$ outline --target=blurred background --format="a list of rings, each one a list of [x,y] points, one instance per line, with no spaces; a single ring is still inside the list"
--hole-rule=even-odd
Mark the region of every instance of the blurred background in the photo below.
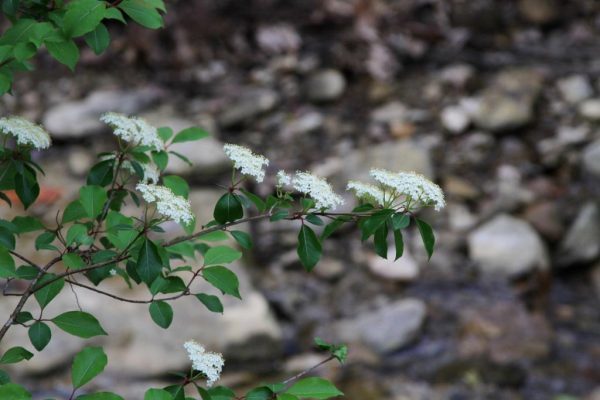
[[[319,362],[324,356],[313,351],[312,336],[351,344],[347,366],[326,365],[317,372],[335,380],[349,400],[511,399],[600,400],[600,129],[600,2],[589,0],[183,0],[169,2],[165,29],[157,31],[113,24],[111,48],[99,58],[86,49],[75,75],[42,54],[35,72],[17,78],[13,95],[0,98],[1,115],[20,114],[42,123],[52,133],[54,147],[38,156],[46,171],[40,200],[29,212],[53,222],[56,212],[73,198],[97,152],[112,149],[112,135],[98,120],[100,113],[111,110],[146,117],[152,124],[180,129],[199,124],[212,134],[212,138],[176,148],[196,164],[193,168],[174,161],[168,172],[185,176],[192,184],[191,200],[200,223],[208,223],[231,166],[220,148],[225,141],[245,145],[271,159],[267,181],[251,188],[262,195],[271,192],[276,171],[303,169],[328,177],[340,193],[348,179],[364,178],[370,167],[418,171],[442,185],[449,205],[441,212],[423,215],[434,225],[438,241],[435,254],[428,263],[418,235],[408,233],[405,255],[395,263],[378,258],[350,226],[325,243],[325,256],[312,274],[304,273],[295,254],[298,225],[258,223],[246,227],[255,237],[255,247],[236,268],[242,283],[242,301],[227,300],[224,316],[212,315],[191,297],[174,302],[175,320],[168,331],[154,325],[144,306],[121,303],[79,289],[65,290],[46,312],[50,315],[79,305],[97,316],[110,335],[100,340],[109,355],[109,367],[89,390],[109,388],[129,399],[141,399],[146,388],[170,383],[170,371],[189,368],[182,342],[193,338],[226,356],[224,383],[240,389],[283,378]],[[37,391],[36,398],[68,396],[70,359],[87,342],[56,332],[45,353],[19,365],[15,373]],[[25,331],[13,328],[5,346],[27,343]],[[111,291],[129,293],[116,278],[102,284]],[[1,205],[0,217],[9,218],[23,211]],[[0,311],[6,313],[14,299],[0,298]],[[36,261],[48,258],[43,252],[29,255]],[[33,249],[33,237],[19,246]],[[142,287],[132,296],[147,297]],[[175,226],[168,227],[169,235],[179,234]]]

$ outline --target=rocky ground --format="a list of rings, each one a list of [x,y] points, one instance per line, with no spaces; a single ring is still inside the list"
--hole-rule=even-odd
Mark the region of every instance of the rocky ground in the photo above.
[[[325,244],[325,257],[312,275],[303,272],[294,254],[296,225],[258,223],[248,227],[258,238],[255,251],[239,266],[245,301],[228,303],[223,318],[207,314],[192,300],[176,303],[174,328],[166,332],[154,326],[145,310],[78,292],[82,307],[94,312],[111,333],[104,341],[111,364],[97,385],[113,388],[133,400],[148,386],[168,380],[168,371],[186,366],[181,342],[192,337],[225,354],[228,361],[224,382],[242,387],[303,369],[320,358],[310,350],[314,334],[351,343],[350,362],[343,368],[331,366],[321,372],[339,382],[349,399],[427,400],[432,399],[600,399],[600,202],[600,85],[599,74],[600,6],[593,1],[522,0],[518,1],[294,1],[256,0],[248,2],[206,1],[176,2],[168,16],[168,29],[158,33],[113,27],[114,47],[100,59],[85,52],[76,77],[42,58],[37,72],[19,79],[14,96],[2,98],[2,113],[18,113],[42,122],[53,135],[55,146],[39,158],[48,171],[44,184],[50,197],[31,211],[49,218],[73,196],[96,152],[110,148],[109,134],[97,119],[107,109],[144,116],[153,123],[179,129],[198,123],[213,134],[213,138],[177,149],[195,162],[194,168],[175,163],[170,169],[193,182],[192,202],[200,221],[207,221],[229,167],[220,145],[226,141],[247,145],[271,158],[270,171],[308,169],[327,177],[343,192],[346,180],[364,177],[370,167],[419,171],[443,185],[449,205],[440,213],[425,216],[434,223],[439,244],[429,263],[413,232],[403,258],[394,263],[380,259],[349,228]],[[41,357],[35,357],[17,372],[38,386],[40,398],[68,393],[68,370],[63,368],[82,343],[58,335]],[[8,345],[26,340],[24,333],[14,329]],[[72,303],[74,294],[67,291],[54,307]],[[272,179],[252,189],[265,194],[272,188]],[[1,216],[15,212],[0,207]]]

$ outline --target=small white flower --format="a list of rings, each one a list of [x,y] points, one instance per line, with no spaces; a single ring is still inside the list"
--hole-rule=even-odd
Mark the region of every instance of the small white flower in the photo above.
[[[149,184],[139,183],[136,187],[137,190],[141,192],[143,197],[146,202],[155,202],[158,213],[165,217],[183,224],[189,224],[194,218],[189,201],[183,197],[175,195],[168,187]]]
[[[309,196],[316,202],[315,207],[318,209],[334,209],[338,206],[343,204],[344,202],[343,198],[335,193],[329,183],[324,179],[318,177],[306,172],[297,172],[292,179],[292,185],[296,190]]]
[[[347,185],[347,190],[353,190],[358,198],[371,202],[373,202],[378,205],[384,205],[385,197],[385,193],[379,188],[373,185],[357,181],[349,181]]]
[[[111,112],[101,115],[100,120],[113,128],[114,134],[127,142],[136,145],[148,146],[157,151],[164,150],[164,145],[158,134],[158,130],[143,119],[138,117],[129,117],[122,114]]]
[[[14,136],[18,145],[30,145],[38,150],[47,149],[51,144],[51,140],[49,134],[39,125],[33,123],[21,117],[12,116],[10,117],[0,118],[0,132]]]
[[[263,166],[268,166],[269,160],[263,156],[255,154],[249,149],[245,147],[233,144],[225,144],[223,148],[225,153],[234,163],[234,168],[240,170],[242,174],[253,176],[259,183],[263,181],[266,172],[263,170]]]
[[[220,353],[206,352],[203,346],[192,340],[191,340],[184,343],[184,347],[188,354],[189,359],[192,361],[192,368],[197,371],[201,372],[207,377],[207,386],[210,387],[219,379],[225,361]]]
[[[279,170],[276,176],[277,182],[276,186],[281,188],[282,187],[291,185],[292,181],[292,177],[291,175],[286,173],[284,170]]]
[[[116,269],[112,268],[114,269],[110,269],[109,274],[112,276],[116,276],[117,274],[117,273]]]
[[[381,169],[372,169],[369,174],[378,182],[394,190],[396,195],[401,195],[406,197],[408,201],[414,204],[419,204],[425,206],[433,205],[435,210],[438,211],[445,206],[445,201],[443,192],[441,188],[422,175],[412,172],[402,172],[396,173]]]

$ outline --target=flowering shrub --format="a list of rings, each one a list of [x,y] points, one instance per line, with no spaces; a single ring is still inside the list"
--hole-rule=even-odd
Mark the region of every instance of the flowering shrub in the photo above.
[[[200,140],[209,134],[198,127],[190,127],[176,134],[169,128],[155,128],[142,119],[109,112],[100,118],[115,132],[116,151],[99,155],[99,160],[91,169],[77,199],[68,204],[51,227],[33,216],[17,216],[12,221],[0,220],[0,277],[6,280],[4,295],[19,297],[18,303],[0,329],[0,344],[9,329],[26,329],[33,348],[39,352],[47,346],[56,328],[83,339],[107,334],[96,317],[79,309],[66,311],[58,315],[41,317],[42,312],[58,295],[67,283],[127,302],[131,300],[97,288],[103,280],[118,276],[129,285],[144,285],[150,294],[147,302],[151,319],[162,328],[170,328],[174,312],[169,302],[185,296],[194,296],[211,312],[223,312],[223,304],[218,296],[192,291],[192,282],[202,278],[225,295],[241,298],[237,276],[226,266],[241,257],[242,253],[231,246],[219,243],[232,239],[243,249],[252,248],[252,238],[247,233],[233,229],[236,225],[260,219],[297,221],[299,227],[297,253],[302,266],[310,272],[321,258],[323,241],[345,223],[357,223],[363,242],[372,237],[377,254],[387,258],[388,236],[392,232],[397,258],[403,254],[403,231],[415,220],[429,257],[433,253],[434,238],[431,226],[414,215],[422,207],[444,207],[443,194],[439,187],[419,174],[371,170],[375,185],[351,181],[347,188],[355,192],[362,204],[349,211],[334,211],[345,203],[325,180],[306,172],[278,172],[276,188],[265,198],[244,189],[246,178],[263,182],[269,162],[266,158],[238,145],[226,144],[223,149],[233,163],[231,183],[214,207],[213,220],[199,227],[188,200],[189,186],[183,178],[163,174],[172,157],[186,158],[170,149],[171,144]],[[201,399],[269,399],[292,400],[306,398],[326,399],[343,394],[331,383],[318,377],[306,377],[308,370],[285,381],[258,387],[241,396],[223,386],[214,386],[225,364],[222,355],[208,351],[192,339],[183,344],[191,362],[190,371],[181,375],[181,382],[161,389],[148,389],[145,400],[181,400],[195,397],[183,393],[187,387],[195,388]],[[20,118],[0,118],[0,198],[10,205],[12,200],[2,191],[13,190],[26,209],[33,204],[40,193],[36,175],[42,169],[31,159],[31,151],[46,149],[51,143],[50,136],[40,127]],[[86,384],[103,371],[109,360],[101,347],[86,347],[75,356],[72,365],[72,400],[114,400],[122,397],[108,392],[84,394]],[[37,264],[15,250],[18,236],[36,231],[35,250],[48,253],[47,263]],[[22,387],[11,382],[7,373],[0,371],[0,399],[30,399],[31,395]],[[30,359],[35,354],[22,347],[13,347],[0,356],[0,364],[10,364]],[[344,345],[329,344],[317,338],[316,345],[330,354],[323,362],[333,360],[344,361],[347,351]],[[162,237],[162,223],[173,220],[183,227],[185,235],[168,240]],[[24,308],[33,296],[39,307],[39,317]],[[12,281],[21,281],[22,292],[9,292]],[[137,212],[125,212],[123,206],[128,203],[135,204]],[[182,260],[186,266],[174,268],[172,260]],[[85,277],[90,283],[83,283],[74,276]],[[324,226],[318,235],[312,226]]]

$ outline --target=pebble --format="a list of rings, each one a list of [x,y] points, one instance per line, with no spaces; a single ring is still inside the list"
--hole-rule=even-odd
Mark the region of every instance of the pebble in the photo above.
[[[306,95],[310,101],[319,102],[333,101],[341,97],[346,88],[346,81],[342,73],[333,69],[329,69],[316,72],[308,77],[305,87]]]
[[[589,263],[595,259],[600,255],[600,211],[597,204],[593,202],[588,202],[582,208],[567,232],[559,247],[558,262],[560,266],[566,266]]]
[[[591,97],[593,94],[593,89],[588,77],[581,75],[573,75],[559,80],[557,84],[559,90],[563,98],[569,103],[576,104]]]
[[[442,110],[440,117],[442,124],[446,130],[452,133],[461,133],[466,130],[470,123],[470,118],[468,114],[462,107],[458,106],[448,106]]]
[[[596,140],[598,141],[593,142],[584,148],[583,153],[583,166],[586,171],[600,178],[600,140]]]
[[[543,243],[536,231],[526,222],[506,214],[501,214],[479,227],[468,236],[468,243],[469,255],[483,274],[496,275],[511,277],[519,276],[537,269],[547,269],[549,265],[548,255]]]
[[[580,115],[587,119],[592,121],[596,121],[600,120],[600,99],[596,98],[592,98],[594,99],[589,99],[582,102],[579,106],[578,110]]]

